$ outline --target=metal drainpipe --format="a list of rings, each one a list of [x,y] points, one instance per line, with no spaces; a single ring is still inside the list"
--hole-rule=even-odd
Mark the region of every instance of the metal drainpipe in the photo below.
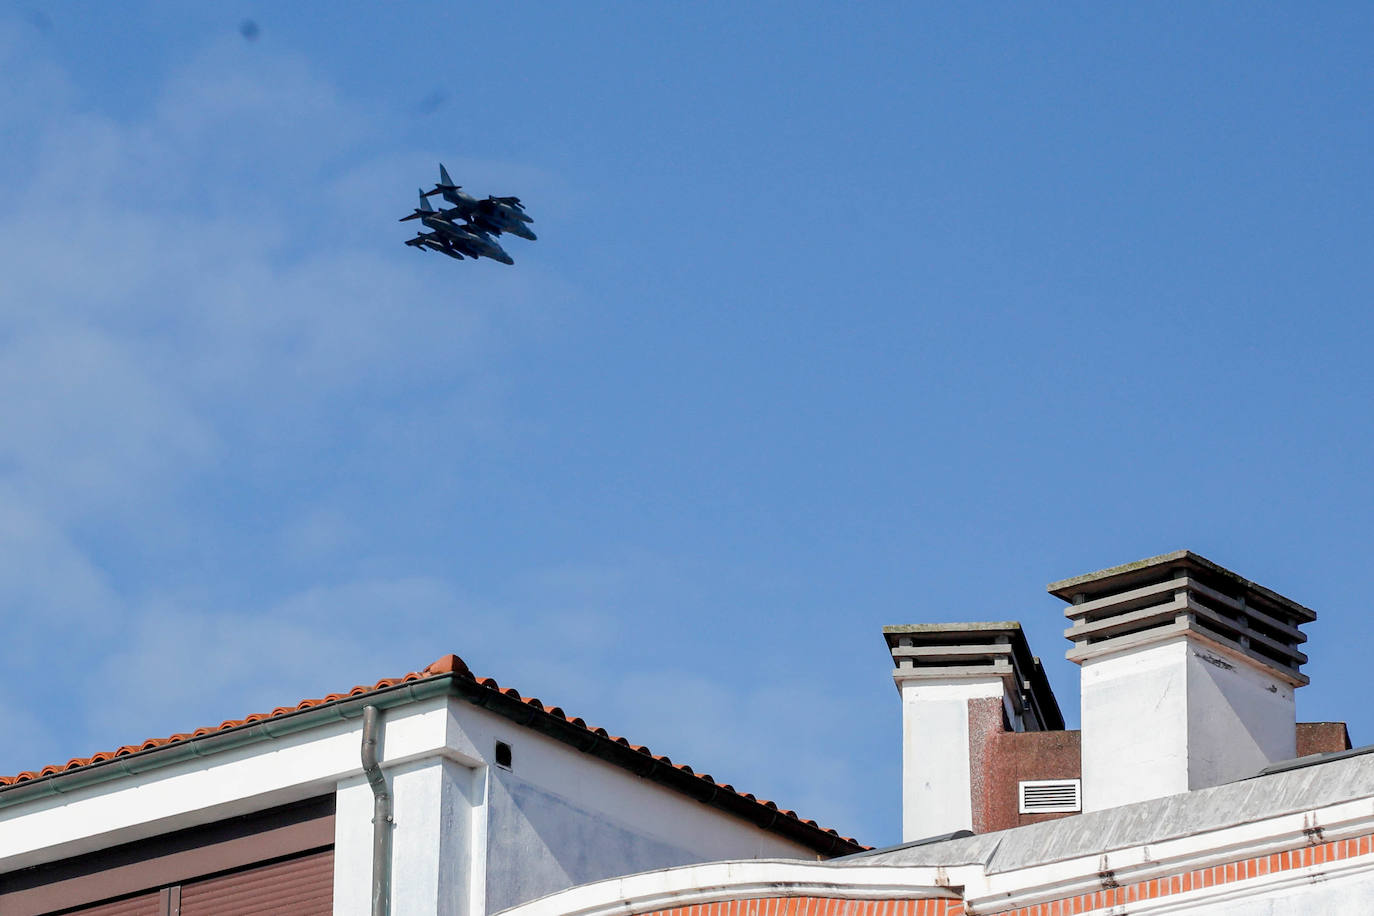
[[[392,800],[377,757],[377,733],[381,715],[376,706],[368,705],[363,708],[363,728],[361,754],[363,769],[374,795],[371,901],[371,916],[390,916],[390,879]]]

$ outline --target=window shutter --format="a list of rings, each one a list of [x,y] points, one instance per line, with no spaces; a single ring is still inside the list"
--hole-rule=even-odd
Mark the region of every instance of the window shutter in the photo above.
[[[180,916],[249,916],[253,914],[278,914],[289,913],[293,916],[332,916],[333,852],[331,848],[214,877],[186,883],[181,888]]]
[[[164,897],[161,892],[153,891],[111,902],[93,905],[71,912],[73,916],[163,916],[165,910]]]

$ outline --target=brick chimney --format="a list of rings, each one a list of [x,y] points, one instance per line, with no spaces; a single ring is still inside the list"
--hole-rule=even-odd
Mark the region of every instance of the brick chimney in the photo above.
[[[986,809],[985,763],[995,754],[996,738],[1005,732],[1062,730],[1063,719],[1038,658],[1032,655],[1018,622],[929,624],[884,627],[884,635],[894,662],[893,677],[901,696],[903,723],[903,840],[910,841],[957,831],[990,829]]]
[[[1315,612],[1189,551],[1180,551],[1050,584],[1049,593],[1071,603],[1064,613],[1072,623],[1065,634],[1074,644],[1067,657],[1081,666],[1081,735],[1083,810],[1092,811],[1221,784],[1255,774],[1265,765],[1297,756],[1294,691],[1309,680],[1299,671],[1308,658],[1297,648],[1306,639],[1299,626],[1315,619]]]

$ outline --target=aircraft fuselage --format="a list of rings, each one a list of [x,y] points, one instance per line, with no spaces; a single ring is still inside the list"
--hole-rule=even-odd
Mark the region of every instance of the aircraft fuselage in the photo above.
[[[491,231],[506,232],[534,241],[537,237],[525,224],[533,220],[512,204],[492,199],[477,199],[458,188],[442,187],[440,191],[444,200],[452,205],[459,215]]]
[[[500,245],[481,232],[453,223],[446,219],[437,217],[422,217],[422,223],[438,233],[456,250],[471,257],[484,257],[508,264],[514,264],[513,260]]]

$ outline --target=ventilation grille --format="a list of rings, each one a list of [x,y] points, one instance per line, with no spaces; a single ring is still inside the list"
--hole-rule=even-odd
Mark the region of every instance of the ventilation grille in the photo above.
[[[1020,814],[1077,812],[1081,811],[1081,779],[1069,780],[1045,780],[1023,781],[1019,783],[1019,810]]]

